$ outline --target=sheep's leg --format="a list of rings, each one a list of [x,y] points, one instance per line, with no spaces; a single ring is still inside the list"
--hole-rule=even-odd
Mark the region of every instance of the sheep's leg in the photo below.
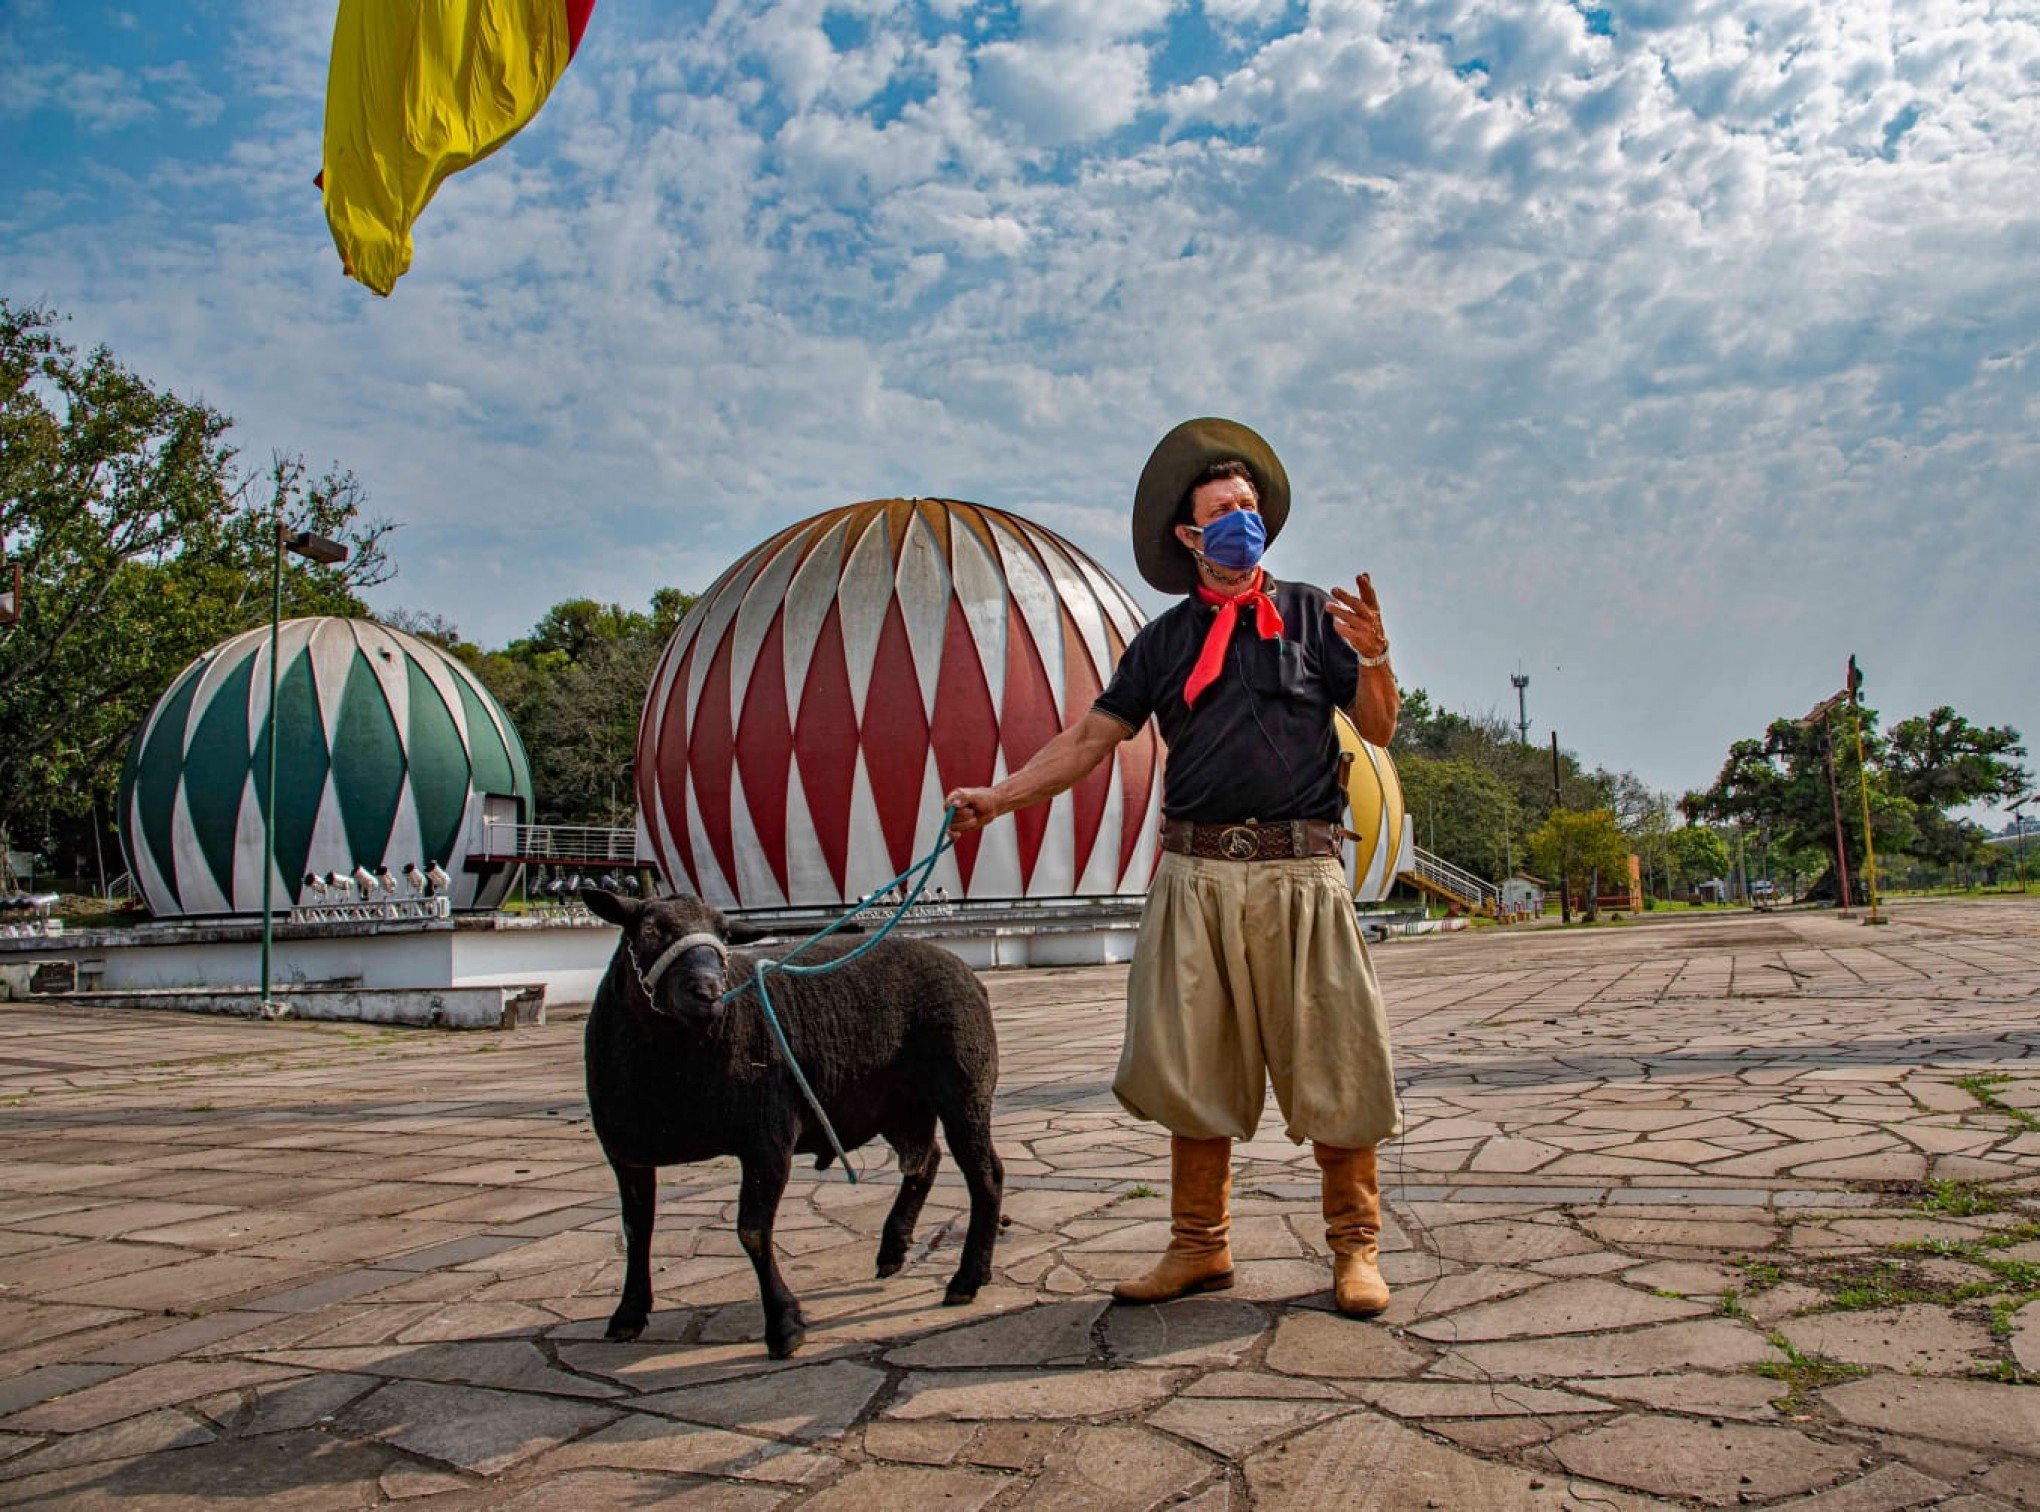
[[[898,1154],[901,1176],[901,1187],[883,1225],[876,1275],[881,1278],[892,1276],[903,1267],[922,1210],[940,1165],[940,1150],[934,1138],[934,1119],[931,1113],[911,1127],[887,1132],[886,1137]]]
[[[973,1301],[979,1289],[990,1280],[994,1247],[1001,1222],[1003,1166],[990,1140],[991,1113],[989,1092],[965,1088],[954,1104],[944,1110],[942,1120],[944,1136],[970,1191],[970,1218],[960,1265],[945,1291],[945,1305],[962,1305]]]
[[[612,1162],[619,1192],[626,1249],[626,1272],[622,1297],[607,1326],[605,1337],[613,1342],[636,1339],[647,1325],[652,1303],[650,1259],[655,1216],[656,1190],[656,1170],[648,1166],[632,1166]]]
[[[738,1215],[738,1239],[752,1262],[759,1283],[769,1355],[784,1359],[796,1351],[804,1338],[805,1325],[800,1306],[778,1271],[771,1234],[777,1209],[789,1177],[792,1153],[790,1148],[776,1147],[743,1156]]]

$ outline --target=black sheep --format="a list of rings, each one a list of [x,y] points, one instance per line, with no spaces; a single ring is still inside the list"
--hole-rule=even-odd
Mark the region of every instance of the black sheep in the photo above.
[[[737,1233],[758,1274],[769,1353],[784,1359],[803,1341],[804,1319],[775,1262],[771,1226],[796,1153],[813,1154],[825,1166],[833,1152],[767,1027],[755,988],[721,1003],[727,987],[751,980],[758,958],[726,949],[761,937],[692,896],[646,902],[589,887],[580,896],[595,915],[621,927],[623,937],[595,997],[585,1032],[586,1079],[593,1125],[617,1178],[627,1250],[624,1290],[605,1337],[632,1340],[644,1329],[652,1304],[650,1269],[657,1167],[732,1154],[742,1163]],[[888,938],[842,970],[809,979],[773,974],[769,986],[792,1049],[846,1150],[882,1136],[898,1154],[902,1184],[884,1224],[876,1265],[880,1278],[900,1270],[938,1167],[937,1121],[970,1189],[971,1215],[960,1264],[946,1291],[946,1304],[968,1304],[989,1278],[1004,1175],[989,1132],[998,1053],[986,992],[958,958],[925,942]],[[857,940],[831,941],[801,954],[801,964],[820,963],[856,948]]]

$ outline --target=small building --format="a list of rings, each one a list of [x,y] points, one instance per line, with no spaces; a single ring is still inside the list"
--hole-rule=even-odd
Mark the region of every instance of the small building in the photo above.
[[[1499,907],[1503,918],[1538,917],[1544,912],[1547,886],[1543,879],[1519,872],[1505,879],[1500,885]]]

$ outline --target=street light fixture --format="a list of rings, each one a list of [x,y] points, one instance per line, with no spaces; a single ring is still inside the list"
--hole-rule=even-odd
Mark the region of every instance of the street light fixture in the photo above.
[[[277,712],[283,555],[287,551],[320,566],[335,566],[348,560],[348,550],[343,544],[308,531],[290,532],[279,520],[275,526],[272,570],[272,611],[270,627],[269,693],[266,717],[268,748],[267,781],[263,796],[264,849],[259,1011],[266,1017],[276,1017],[277,1009],[271,1000],[271,975],[273,938],[273,877],[275,870],[274,812],[278,765]]]

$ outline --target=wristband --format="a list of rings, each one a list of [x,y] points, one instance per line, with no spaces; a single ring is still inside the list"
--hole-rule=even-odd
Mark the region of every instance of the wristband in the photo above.
[[[1389,643],[1385,641],[1382,652],[1375,656],[1369,657],[1356,654],[1359,666],[1368,669],[1378,668],[1386,664],[1390,658],[1390,648]]]

